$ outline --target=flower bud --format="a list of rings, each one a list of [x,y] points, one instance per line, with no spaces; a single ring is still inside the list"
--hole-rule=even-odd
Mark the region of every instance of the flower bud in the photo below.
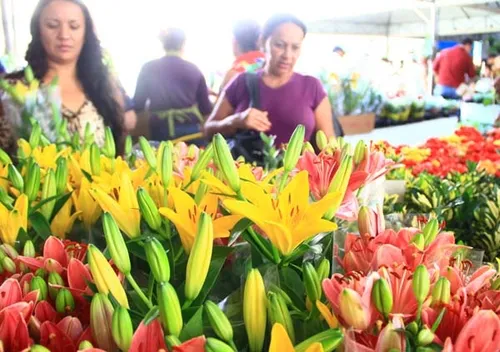
[[[112,321],[112,335],[115,342],[118,347],[123,351],[128,351],[130,347],[132,341],[132,337],[134,332],[132,322],[128,310],[120,306],[116,308],[113,314]]]
[[[86,340],[84,341],[82,341],[79,346],[78,349],[80,351],[93,348],[93,346],[90,341]]]
[[[207,352],[234,352],[234,349],[230,346],[223,342],[214,338],[208,338],[206,339],[205,350]]]
[[[229,342],[233,341],[233,331],[232,326],[227,317],[221,309],[214,302],[210,301],[205,301],[205,311],[207,315],[211,325],[218,337],[224,341]]]
[[[46,174],[42,188],[42,194],[41,199],[44,200],[51,198],[55,196],[57,191],[56,188],[56,181],[54,171],[51,169],[49,169]],[[49,222],[55,205],[55,199],[42,205],[40,211]]]
[[[64,286],[64,282],[62,278],[56,271],[49,273],[47,281],[48,283],[48,289],[49,295],[52,300],[56,300],[56,298],[60,289],[55,287],[50,287],[53,285],[60,286]]]
[[[24,191],[24,181],[21,175],[17,169],[13,164],[9,164],[8,167],[8,178],[14,188],[19,191],[22,192]]]
[[[368,148],[366,144],[363,140],[360,140],[357,144],[354,151],[353,160],[355,164],[355,165],[359,165],[360,163],[364,161],[366,154]]]
[[[328,144],[328,139],[326,135],[322,130],[318,130],[316,133],[316,138],[315,136],[316,142],[316,144],[319,149],[322,150],[326,148]]]
[[[353,169],[352,156],[346,156],[342,158],[341,164],[339,168],[335,174],[329,186],[329,192],[339,192],[340,195],[335,202],[331,205],[330,209],[325,216],[326,219],[332,219],[339,208],[343,200]]]
[[[34,201],[37,197],[40,186],[40,168],[37,163],[33,162],[29,167],[26,174],[25,187],[25,192],[30,202]]]
[[[310,142],[306,141],[304,144],[303,148],[303,152],[307,152],[306,151],[311,153],[315,153],[315,152],[314,148]]]
[[[416,299],[419,304],[422,304],[428,296],[430,288],[430,279],[429,274],[425,265],[419,265],[415,270],[413,277],[412,285],[414,294]]]
[[[324,351],[333,351],[337,349],[343,341],[343,336],[342,332],[338,329],[330,329],[317,334],[316,334],[302,342],[299,345],[295,346],[295,352],[306,352],[314,345],[320,343]],[[321,349],[318,350],[321,351]]]
[[[30,291],[33,291],[38,290],[39,292],[38,301],[43,301],[47,299],[48,292],[48,288],[46,283],[44,279],[36,276],[32,278],[30,285]]]
[[[227,142],[221,134],[216,134],[213,140],[214,146],[214,157],[218,167],[226,181],[234,192],[238,193],[241,188],[240,179],[235,163],[228,146]]]
[[[305,127],[302,125],[298,125],[295,129],[289,141],[288,146],[285,152],[283,163],[284,167],[284,171],[289,173],[295,168],[301,153],[304,144],[305,134]]]
[[[382,330],[379,335],[379,341],[377,345],[380,346],[380,351],[393,351],[391,350],[403,351],[405,344],[405,338],[404,334],[395,329],[395,325],[390,321]]]
[[[120,281],[108,261],[97,247],[91,244],[88,248],[88,261],[90,270],[96,286],[100,293],[107,294],[111,293],[118,303],[123,307],[128,308],[128,300],[124,289]]]
[[[435,336],[434,333],[428,328],[426,327],[420,331],[417,336],[417,344],[420,346],[426,346],[430,344],[434,341]]]
[[[35,77],[32,69],[31,66],[28,65],[25,69],[24,72],[24,76],[27,83],[30,84],[34,81]]]
[[[172,178],[173,172],[173,147],[172,142],[168,141],[163,148],[160,157],[159,166],[160,164],[160,177],[164,186],[166,189],[169,185]]]
[[[116,148],[114,139],[112,131],[110,127],[106,127],[105,130],[105,137],[104,146],[102,151],[105,156],[110,159],[114,159],[116,156]]]
[[[38,122],[35,122],[32,127],[32,130],[29,139],[29,143],[32,150],[36,148],[40,145],[40,142],[42,134],[42,130]]]
[[[427,246],[431,244],[435,239],[439,232],[439,223],[437,219],[433,218],[427,223],[423,229],[423,233],[425,240],[425,246]]]
[[[101,293],[97,293],[93,296],[90,308],[90,324],[92,335],[98,347],[107,351],[113,351],[117,349],[112,334],[112,319],[114,310],[112,305],[106,294]]]
[[[265,337],[267,316],[266,311],[266,294],[264,284],[264,282],[260,273],[257,269],[252,269],[248,275],[244,288],[243,307],[243,316],[249,343],[249,348],[250,352],[258,352],[262,351]]]
[[[213,159],[214,155],[214,149],[213,144],[209,144],[205,149],[202,153],[201,151],[199,158],[193,168],[191,175],[191,182],[200,178],[202,172],[206,170],[211,160]]]
[[[422,233],[418,233],[412,238],[411,243],[415,245],[415,247],[421,251],[423,251],[425,247],[425,239],[423,234]]]
[[[4,165],[12,164],[12,161],[9,155],[2,149],[0,149],[0,163],[2,163]]]
[[[388,317],[392,310],[393,304],[393,298],[391,289],[388,283],[385,279],[382,278],[375,281],[372,288],[372,300],[375,306],[380,313],[386,318]]]
[[[31,240],[27,240],[24,245],[23,250],[23,256],[33,258],[36,256],[35,248],[33,243]]]
[[[269,320],[272,326],[277,323],[281,324],[285,329],[290,339],[294,344],[295,340],[295,333],[292,319],[290,313],[286,304],[279,295],[273,292],[269,292],[267,296],[268,296],[268,312]]]
[[[450,303],[451,295],[451,285],[450,281],[446,278],[444,277],[440,277],[434,286],[433,290],[432,291],[432,304],[434,305],[441,304],[445,304],[445,305]]]
[[[143,217],[150,228],[157,231],[161,228],[162,224],[162,220],[158,209],[153,200],[146,190],[140,187],[137,191],[137,197],[140,210]]]
[[[321,298],[322,292],[321,288],[321,284],[317,273],[313,265],[309,262],[303,264],[303,275],[306,292],[309,299],[312,303],[314,303]]]
[[[17,270],[15,262],[9,257],[5,256],[1,261],[1,265],[5,271],[6,271],[12,274],[16,273]]]
[[[341,315],[344,318],[347,325],[352,327],[355,329],[364,330],[368,328],[370,321],[370,316],[367,308],[363,305],[362,300],[358,293],[352,289],[344,288],[340,294],[339,306]]]
[[[36,270],[34,275],[38,277],[45,278],[47,275],[47,271],[45,269],[41,268],[40,268]]]
[[[88,148],[94,142],[95,138],[94,133],[92,133],[92,127],[90,122],[87,122],[86,126],[85,124],[84,137],[84,149]]]
[[[200,216],[198,228],[194,243],[189,256],[186,273],[185,294],[186,299],[193,302],[199,294],[202,288],[207,276],[211,260],[213,248],[213,242],[214,238],[212,218],[207,214],[203,212]]]
[[[31,352],[50,352],[50,350],[45,347],[41,345],[32,345],[29,350]]]
[[[19,255],[19,254],[15,248],[12,245],[5,243],[0,247],[2,249],[3,253],[12,259],[16,259]]]
[[[359,211],[358,216],[358,226],[359,232],[362,237],[366,235],[370,235],[370,237],[372,237],[376,235],[375,225],[373,222],[372,211],[366,206],[362,206]]]
[[[125,144],[124,151],[125,156],[128,158],[131,156],[132,152],[133,145],[132,138],[130,135],[128,135],[125,140]]]
[[[103,227],[104,233],[110,254],[113,261],[119,271],[125,275],[129,274],[131,270],[131,266],[129,254],[124,238],[111,214],[105,212],[102,217]]]
[[[100,152],[99,148],[96,143],[92,143],[92,144],[90,148],[90,160],[91,170],[93,175],[99,176],[101,172]]]
[[[418,324],[414,321],[407,325],[407,330],[411,333],[416,336],[418,332],[419,326],[418,328]]]
[[[331,277],[330,276],[330,262],[328,259],[324,258],[323,258],[319,264],[316,271],[317,271],[318,276],[320,284],[324,279]]]
[[[166,252],[161,243],[155,238],[147,239],[145,245],[145,250],[147,261],[155,279],[158,283],[167,282],[170,280],[170,269],[169,260]]]
[[[58,313],[62,314],[66,314],[74,310],[75,306],[74,298],[73,297],[70,291],[64,288],[58,292],[56,299],[56,309]]]
[[[169,282],[158,283],[158,288],[157,297],[161,321],[167,334],[179,337],[180,334],[183,327],[183,320],[181,308],[178,297],[174,287]]]
[[[66,158],[63,157],[59,157],[57,161],[57,166],[55,174],[57,194],[61,194],[66,190],[68,181],[69,173],[68,163]]]
[[[157,165],[157,160],[154,153],[152,148],[148,141],[145,137],[141,136],[140,138],[139,136],[139,143],[145,159],[149,165],[151,169],[156,169]]]

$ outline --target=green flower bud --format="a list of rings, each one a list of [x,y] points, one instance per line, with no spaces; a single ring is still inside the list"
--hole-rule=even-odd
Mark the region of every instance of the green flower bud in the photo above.
[[[165,340],[167,345],[168,351],[172,351],[175,346],[179,346],[183,343],[179,340],[179,338],[173,335],[169,335],[165,337]]]
[[[338,329],[330,329],[313,336],[300,343],[299,345],[295,346],[295,352],[306,352],[309,347],[315,343],[321,343],[324,351],[333,351],[340,346],[343,341],[343,336],[342,332]]]
[[[101,172],[101,165],[100,156],[101,156],[99,147],[94,142],[90,147],[90,160],[91,170],[93,175],[99,176]]]
[[[325,149],[328,145],[328,139],[325,133],[321,130],[320,130],[316,132],[316,143],[317,147],[321,150]]]
[[[160,176],[164,187],[168,187],[172,178],[173,172],[173,146],[172,142],[168,141],[163,148],[160,157]]]
[[[45,278],[47,275],[47,271],[45,269],[41,268],[40,268],[35,271],[35,276],[42,277],[40,278]]]
[[[128,135],[125,140],[125,144],[124,151],[126,157],[128,158],[131,156],[132,152],[133,145],[132,138],[130,135]]]
[[[58,293],[56,297],[56,309],[58,313],[62,314],[66,314],[74,310],[75,306],[74,298],[73,297],[70,291],[64,288],[63,287]]]
[[[50,350],[45,347],[41,345],[32,345],[29,350],[31,352],[50,352]]]
[[[163,282],[158,284],[158,290],[157,295],[161,321],[166,331],[170,335],[179,336],[183,327],[183,321],[181,308],[177,294],[174,287],[169,282]]]
[[[26,174],[25,189],[25,194],[27,195],[30,202],[34,201],[37,197],[41,182],[40,181],[40,168],[37,163],[33,162],[28,169]]]
[[[9,155],[2,149],[0,149],[0,163],[2,163],[4,165],[12,164],[12,161]]]
[[[29,143],[31,148],[33,149],[37,148],[40,144],[40,143],[42,132],[40,125],[39,126],[38,122],[35,122],[32,127],[32,130],[29,139]]]
[[[8,167],[8,178],[14,188],[22,192],[24,191],[24,181],[21,175],[17,169],[13,164],[9,164]]]
[[[63,157],[59,157],[57,161],[57,166],[55,174],[57,194],[61,194],[66,190],[68,181],[69,173],[68,163],[66,158]]]
[[[339,208],[346,192],[347,188],[351,175],[353,171],[353,164],[351,156],[346,156],[342,158],[340,166],[329,185],[329,192],[339,192],[341,196],[339,197],[337,201],[332,204],[329,211],[325,215],[325,219],[332,219]]]
[[[84,350],[88,349],[93,348],[93,345],[87,340],[81,342],[78,348],[80,350]]]
[[[277,323],[281,324],[285,329],[293,344],[295,342],[295,333],[292,319],[290,313],[286,304],[284,300],[277,294],[273,292],[268,292],[268,314],[271,326]]]
[[[141,136],[140,138],[139,136],[139,143],[145,159],[149,165],[152,169],[156,170],[157,165],[157,161],[155,155],[151,146],[148,141],[145,137]]]
[[[147,261],[155,279],[158,283],[167,282],[170,280],[170,266],[167,254],[165,250],[159,241],[155,238],[151,238],[145,242],[145,250]]]
[[[116,148],[114,138],[112,131],[110,127],[106,127],[105,130],[105,140],[103,150],[102,150],[104,155],[108,158],[113,159],[116,157]]]
[[[306,151],[311,153],[315,153],[315,152],[314,148],[310,142],[306,142],[304,143],[303,152],[307,152]]]
[[[320,283],[325,279],[330,277],[330,262],[328,259],[324,258],[323,258],[319,264],[317,268],[318,277],[320,282]]]
[[[94,340],[100,348],[106,351],[116,351],[116,346],[112,334],[112,319],[114,311],[112,304],[106,295],[102,293],[97,293],[93,296],[90,308],[90,324],[92,335]]]
[[[205,347],[205,351],[208,352],[234,352],[234,349],[230,346],[223,342],[214,338],[207,338]]]
[[[24,245],[23,250],[23,256],[33,258],[36,256],[35,248],[33,243],[31,240],[27,240]]]
[[[19,254],[15,248],[12,245],[8,244],[3,244],[1,247],[1,248],[6,255],[12,259],[16,259],[19,255]]]
[[[412,284],[414,294],[416,299],[419,304],[422,304],[428,296],[430,288],[430,279],[429,274],[425,265],[419,265],[414,272]]]
[[[35,78],[32,68],[28,65],[25,69],[24,71],[24,75],[25,79],[29,84],[33,82]]]
[[[39,293],[38,301],[43,301],[47,299],[48,291],[48,289],[47,284],[43,278],[35,276],[34,278],[33,276],[30,286],[30,291],[34,291],[38,289]]]
[[[231,342],[233,339],[233,331],[232,326],[227,317],[221,309],[214,302],[210,301],[205,301],[205,311],[208,317],[210,323],[213,329],[219,338],[226,342]]]
[[[368,148],[366,144],[363,140],[360,140],[357,144],[354,151],[353,160],[356,165],[358,165],[362,162],[364,161],[366,153]]]
[[[125,307],[118,306],[113,314],[112,321],[112,335],[115,342],[119,348],[123,351],[128,351],[130,347],[134,331],[131,319],[128,311]]]
[[[414,321],[407,325],[407,330],[415,336],[417,335],[418,331],[419,328],[417,323]]]
[[[421,251],[423,251],[425,247],[425,238],[423,234],[422,233],[418,233],[420,234],[417,234],[412,238],[411,243],[412,243]]]
[[[204,149],[206,150],[202,151],[198,160],[194,166],[193,169],[191,176],[191,182],[200,178],[202,172],[206,170],[211,160],[213,159],[214,155],[214,149],[212,144],[210,144]]]
[[[124,238],[119,229],[119,228],[111,214],[107,213],[104,213],[102,218],[104,233],[109,250],[114,263],[120,272],[125,275],[129,274],[131,270],[131,266],[129,254]]]
[[[9,257],[8,258],[7,256],[2,259],[1,264],[4,270],[12,274],[16,273],[17,270],[15,262]]]
[[[214,149],[214,157],[218,167],[224,177],[224,178],[234,192],[238,193],[241,188],[240,178],[233,158],[229,149],[227,142],[221,134],[216,134],[213,139]]]
[[[423,229],[423,233],[425,240],[425,246],[427,246],[431,244],[435,239],[439,232],[439,223],[437,219],[433,218],[426,225]]]
[[[150,228],[157,231],[161,228],[162,224],[162,219],[158,210],[153,200],[146,190],[140,187],[137,191],[137,197],[140,210],[143,217]]]
[[[433,305],[440,304],[445,304],[445,305],[450,303],[451,295],[451,285],[450,281],[446,278],[441,276],[435,285],[432,291],[432,303]]]
[[[41,200],[45,200],[55,196],[57,191],[56,186],[56,181],[54,171],[51,169],[49,169],[46,174],[43,185],[42,190],[42,195]],[[53,210],[55,206],[55,199],[42,205],[40,211],[45,218],[49,221],[52,215]]]
[[[305,127],[302,125],[298,125],[294,131],[291,137],[287,148],[285,152],[284,159],[283,164],[284,162],[284,171],[287,173],[291,172],[296,166],[297,162],[300,157],[302,149],[304,144],[305,134]]]
[[[417,340],[417,344],[420,346],[426,346],[432,343],[435,337],[434,333],[429,329],[428,328],[424,328],[418,333]]]
[[[48,281],[48,289],[49,295],[52,300],[56,300],[56,298],[60,289],[55,287],[52,287],[52,285],[60,286],[64,286],[64,282],[61,276],[56,272],[50,272],[48,276],[47,283]]]
[[[322,292],[321,288],[321,284],[317,273],[314,267],[311,263],[308,262],[303,264],[303,275],[306,292],[309,299],[313,304],[318,300],[321,299]]]
[[[392,291],[388,283],[385,279],[382,278],[375,281],[373,285],[372,292],[372,300],[375,306],[380,313],[386,318],[388,317],[392,310],[393,306],[393,300]]]
[[[212,218],[207,214],[203,212],[200,216],[198,228],[197,232],[191,252],[189,256],[186,272],[185,295],[186,299],[193,302],[198,296],[205,282],[208,272],[212,256],[214,236]]]

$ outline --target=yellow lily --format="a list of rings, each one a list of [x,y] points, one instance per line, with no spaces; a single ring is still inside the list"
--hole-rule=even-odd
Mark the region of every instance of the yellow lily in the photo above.
[[[0,188],[1,188],[7,192],[8,192],[10,183],[8,179],[8,164],[5,165],[1,166],[0,167]]]
[[[241,201],[230,199],[224,200],[224,205],[232,214],[244,216],[254,222],[265,234],[283,255],[288,255],[303,242],[320,233],[332,231],[337,228],[335,223],[322,219],[323,215],[328,211],[331,206],[341,195],[337,191],[329,194],[319,201],[309,204],[309,184],[307,171],[302,171],[294,177],[276,199],[261,187],[251,183],[246,183],[248,188],[242,188],[243,194],[247,201]]]
[[[214,238],[226,238],[230,236],[230,231],[239,220],[241,220],[242,216],[233,215],[217,217],[218,211],[218,197],[216,196],[207,194],[202,200],[198,206],[192,197],[182,190],[173,187],[169,189],[169,194],[173,202],[175,210],[164,207],[159,209],[160,213],[174,223],[178,231],[183,246],[186,252],[190,253],[197,231],[202,211],[208,214],[213,218]]]
[[[98,248],[91,244],[88,248],[88,257],[89,267],[93,278],[99,292],[107,295],[111,293],[118,303],[123,307],[128,309],[129,307],[126,293],[118,277],[106,258]]]
[[[339,324],[337,319],[333,314],[330,308],[319,300],[317,300],[316,303],[316,307],[331,329],[337,329]]]
[[[18,234],[21,229],[27,230],[28,222],[27,215],[28,217],[28,199],[25,194],[21,194],[17,199],[14,206],[14,209],[10,211],[0,202],[0,237],[3,243],[14,245],[16,241]]]
[[[31,147],[27,141],[21,138],[18,142],[19,147],[22,151],[25,157],[29,157],[32,156],[39,165],[42,170],[47,169],[51,169],[55,170],[57,166],[56,162],[59,156],[69,154],[70,150],[69,148],[63,148],[62,150],[58,151],[55,144],[51,144],[47,146],[43,147],[37,147],[33,149]]]
[[[84,225],[89,230],[92,226],[99,218],[102,212],[102,211],[99,205],[92,197],[90,193],[91,185],[89,181],[85,178],[83,178],[79,190],[75,190],[72,194],[73,202],[78,213],[79,213]]]
[[[295,352],[295,349],[284,327],[279,323],[275,323],[272,328],[271,335],[271,340],[269,350],[269,352]],[[305,352],[324,352],[322,344],[318,342],[315,342],[308,347]]]
[[[116,221],[120,229],[130,238],[137,238],[140,234],[140,222],[141,216],[135,190],[128,174],[124,173],[121,179],[121,183],[118,197],[118,201],[113,198],[101,188],[97,186],[91,187],[90,192],[93,197],[99,204],[102,210],[110,213]]]
[[[77,211],[71,215],[72,206],[72,202],[69,198],[68,200],[54,217],[50,225],[51,230],[52,234],[60,238],[64,239],[67,233],[71,232],[73,226],[75,221],[81,213],[81,211]]]

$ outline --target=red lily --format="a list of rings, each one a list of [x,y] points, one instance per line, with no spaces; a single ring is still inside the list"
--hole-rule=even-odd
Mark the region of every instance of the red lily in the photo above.
[[[67,316],[56,324],[50,321],[47,321],[42,324],[40,329],[41,333],[40,344],[46,347],[53,352],[66,352],[77,351],[80,343],[85,340],[92,341],[92,338],[90,328],[84,330],[80,321],[76,318]]]

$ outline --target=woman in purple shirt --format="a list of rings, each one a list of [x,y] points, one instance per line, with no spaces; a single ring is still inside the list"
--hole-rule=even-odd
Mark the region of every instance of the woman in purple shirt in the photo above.
[[[287,142],[298,124],[303,124],[306,129],[306,139],[311,139],[316,131],[321,130],[329,137],[334,135],[331,106],[319,80],[309,76],[305,76],[294,72],[294,67],[300,55],[302,43],[306,33],[306,26],[297,18],[290,15],[274,15],[265,25],[263,30],[262,39],[266,55],[266,63],[263,71],[259,73],[259,80],[260,110],[253,108],[249,108],[250,98],[246,82],[246,73],[241,74],[232,81],[221,96],[213,112],[206,122],[204,129],[205,135],[210,138],[217,133],[231,135],[240,129],[250,129],[276,136],[276,142],[278,146]]]

